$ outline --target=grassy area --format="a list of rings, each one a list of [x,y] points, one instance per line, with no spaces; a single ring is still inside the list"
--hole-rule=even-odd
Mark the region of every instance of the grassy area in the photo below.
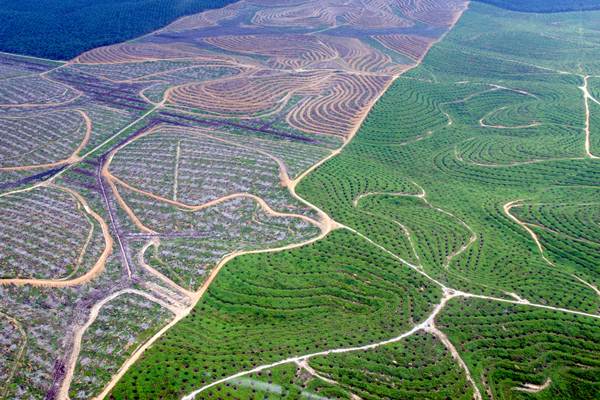
[[[464,358],[473,376],[477,377],[482,393],[492,394],[494,399],[595,399],[600,391],[597,377],[600,372],[600,364],[597,355],[600,350],[600,328],[596,320],[523,306],[462,299],[451,301],[438,320],[438,327],[446,332]],[[527,384],[543,385],[549,378],[551,382],[549,387],[534,396],[515,389]]]
[[[415,322],[425,318],[439,298],[440,290],[387,254],[347,231],[336,231],[323,240],[299,249],[278,253],[268,253],[244,256],[233,260],[223,269],[202,300],[187,318],[161,338],[123,378],[112,393],[113,398],[176,398],[198,387],[237,372],[290,357],[334,348],[358,345],[386,339],[407,329]]]

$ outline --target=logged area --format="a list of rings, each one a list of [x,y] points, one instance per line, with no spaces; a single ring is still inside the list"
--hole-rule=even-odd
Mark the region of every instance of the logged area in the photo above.
[[[596,399],[600,394],[600,39],[600,11],[524,13],[463,0],[243,0],[221,8],[184,17],[135,40],[94,48],[64,62],[7,54],[0,55],[0,369],[0,399],[347,399]]]

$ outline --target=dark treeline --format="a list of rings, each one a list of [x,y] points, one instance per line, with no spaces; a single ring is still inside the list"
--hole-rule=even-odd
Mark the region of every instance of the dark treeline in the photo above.
[[[577,11],[596,10],[600,9],[600,0],[475,0],[480,2],[490,4],[499,7],[514,11],[541,13],[551,13],[573,11]]]
[[[232,0],[59,0],[0,0],[0,51],[24,54],[53,59],[70,59],[85,51],[95,47],[125,41],[155,30],[184,15],[188,15],[212,8],[220,8],[235,1]]]

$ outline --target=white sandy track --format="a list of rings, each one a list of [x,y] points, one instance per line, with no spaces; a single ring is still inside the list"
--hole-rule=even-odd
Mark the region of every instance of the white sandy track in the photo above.
[[[177,291],[184,294],[186,296],[191,300],[195,297],[195,293],[178,285],[170,279],[160,272],[146,263],[144,257],[147,250],[150,246],[155,246],[155,247],[159,245],[159,238],[154,238],[146,242],[146,243],[138,253],[137,258],[138,264],[148,272],[153,275],[159,279],[168,286]]]
[[[286,245],[278,248],[241,251],[232,253],[224,257],[211,272],[206,280],[197,292],[194,293],[191,306],[176,314],[175,318],[137,349],[112,378],[104,389],[95,399],[97,400],[105,398],[123,375],[137,360],[143,353],[148,348],[166,332],[183,318],[189,314],[208,289],[220,271],[228,262],[237,257],[243,255],[286,251],[308,245],[324,238],[331,230],[331,226],[323,225],[325,227],[329,227],[329,230],[323,230],[320,235],[304,242]]]
[[[529,226],[532,225],[544,229],[546,228],[537,225],[526,223],[520,220],[510,212],[512,208],[519,207],[523,206],[522,200],[515,200],[505,204],[503,207],[504,214],[509,217],[512,221],[516,223],[524,229],[530,236],[536,245],[540,254],[542,258],[548,265],[552,267],[557,267],[554,263],[546,257],[544,249],[537,235]],[[574,274],[569,274],[574,278],[581,283],[588,287],[592,290],[600,297],[600,291],[597,287]]]
[[[304,215],[292,213],[284,213],[273,210],[262,198],[253,194],[244,192],[240,193],[235,193],[218,198],[199,205],[190,205],[177,201],[172,200],[134,187],[123,181],[113,176],[111,176],[114,182],[128,189],[163,203],[169,204],[175,207],[192,212],[200,211],[237,198],[248,198],[256,201],[266,214],[276,217],[283,217],[298,218],[316,226],[321,226],[322,223]]]
[[[525,299],[512,300],[453,291],[428,275],[417,266],[409,263],[370,239],[349,227],[343,227],[355,233],[421,274],[444,289],[444,297],[425,321],[397,337],[384,341],[363,346],[340,349],[333,349],[301,356],[293,357],[238,373],[206,385],[183,397],[184,400],[192,400],[200,393],[212,387],[230,380],[288,363],[304,363],[312,357],[347,352],[367,350],[402,340],[420,330],[428,330],[438,336],[451,352],[465,371],[467,378],[474,388],[474,399],[481,399],[481,394],[466,365],[454,347],[443,333],[437,329],[433,323],[436,316],[441,310],[449,299],[459,296],[470,298],[475,298],[534,307],[600,319],[599,315],[561,308],[532,303]],[[315,165],[298,177],[296,182],[291,183],[294,188],[298,181],[328,160],[340,153],[343,148],[351,139],[353,135],[352,133],[343,146]],[[511,214],[510,209],[515,202],[505,205],[505,213],[514,221],[525,228],[529,232],[533,232]],[[535,244],[543,251],[537,239]],[[355,205],[359,201],[355,198]]]
[[[339,228],[346,228],[378,247],[426,277],[444,290],[444,296],[426,320],[399,336],[381,342],[369,344],[363,346],[328,350],[303,356],[294,357],[238,373],[207,385],[186,396],[185,399],[191,399],[198,393],[220,383],[279,365],[292,362],[304,365],[308,359],[315,356],[373,349],[387,344],[394,343],[407,337],[418,331],[434,327],[433,322],[436,316],[443,308],[448,300],[457,296],[478,298],[515,304],[520,304],[600,318],[599,316],[576,311],[529,303],[527,300],[510,300],[470,294],[451,290],[427,274],[418,267],[409,263],[357,231],[343,226],[334,221],[321,209],[297,195],[295,189],[298,183],[317,168],[340,153],[343,149],[353,138],[369,112],[382,95],[399,75],[395,75],[365,109],[358,119],[354,127],[340,148],[331,152],[328,156],[316,163],[292,181],[285,173],[287,186],[292,196],[318,213],[321,219],[318,224],[321,229],[321,234],[314,238],[303,242],[275,248],[259,250],[235,252],[224,257],[210,273],[203,285],[194,294],[190,307],[177,312],[174,319],[134,351],[130,358],[125,362],[96,399],[103,399],[109,394],[119,380],[147,349],[155,343],[166,332],[189,313],[206,292],[222,268],[231,260],[240,255],[284,251],[304,246],[324,238],[331,230]],[[145,192],[145,194],[178,207],[189,209],[196,206],[192,206]],[[132,126],[158,108],[162,107],[163,101],[130,125]],[[474,383],[465,365],[461,362],[461,367],[466,370],[471,383]],[[475,385],[475,398],[479,399],[480,394]],[[262,207],[261,200],[268,207],[261,198],[254,198]],[[118,184],[129,185],[120,180]],[[111,176],[111,182],[118,179]],[[116,134],[113,138],[119,135],[124,129]],[[246,196],[248,194],[233,194]],[[221,197],[216,202],[223,201]],[[450,345],[448,340],[445,345]]]
[[[451,354],[454,359],[464,371],[466,379],[471,385],[474,392],[472,397],[476,400],[482,400],[481,393],[475,381],[472,376],[468,367],[453,344],[445,334],[435,326],[435,320],[431,320],[428,326],[424,328],[425,331],[430,333],[436,336],[440,341],[448,350]]]
[[[584,280],[578,276],[574,274],[571,275],[580,282],[587,286],[591,289],[599,296],[600,296],[600,290],[594,285]]]
[[[420,266],[412,264],[361,233],[349,227],[341,225],[341,228],[349,230],[367,241],[418,273],[425,277],[426,279],[435,284],[445,291],[451,291],[458,296],[469,298],[475,298],[508,303],[523,305],[540,308],[577,315],[600,319],[600,314],[592,314],[580,311],[534,303],[520,297],[512,293],[512,297],[518,300],[513,300],[491,296],[482,295],[464,292],[447,286],[429,275]]]
[[[600,102],[596,99],[589,93],[588,86],[588,81],[590,76],[586,75],[582,76],[584,85],[579,88],[583,92],[585,111],[585,153],[588,158],[594,159],[598,159],[599,157],[594,155],[591,150],[590,135],[590,109],[589,102],[590,100],[600,105]]]
[[[539,385],[528,383],[522,384],[524,385],[520,387],[516,387],[512,388],[512,390],[525,392],[528,393],[537,393],[549,387],[552,381],[550,378],[547,378],[545,382],[543,384]]]
[[[464,252],[471,245],[476,241],[478,237],[475,231],[465,222],[454,214],[441,208],[433,206],[426,197],[426,190],[415,182],[411,182],[420,190],[420,193],[398,192],[369,192],[358,195],[353,201],[353,206],[357,207],[361,199],[372,196],[386,196],[409,197],[417,198],[421,200],[430,208],[447,215],[456,220],[471,233],[468,241],[458,249],[447,256],[443,266],[448,269],[452,260]],[[417,253],[408,229],[404,225],[397,221],[393,221],[400,226],[407,235],[412,248],[417,259],[420,259]],[[419,264],[418,268],[423,268]],[[369,213],[375,215],[377,214]]]
[[[138,360],[140,356],[170,329],[189,314],[204,295],[221,270],[228,262],[237,257],[243,255],[286,251],[305,246],[320,240],[326,236],[333,230],[339,228],[339,225],[320,209],[296,194],[295,187],[300,177],[293,181],[289,180],[285,166],[280,160],[276,159],[285,177],[285,183],[291,195],[317,212],[322,220],[315,221],[308,217],[301,215],[282,213],[272,210],[264,200],[257,196],[244,193],[224,196],[230,198],[242,196],[251,198],[258,202],[264,211],[271,215],[283,217],[297,217],[319,227],[321,231],[319,235],[313,238],[299,243],[291,244],[275,248],[239,251],[231,253],[222,258],[208,276],[202,285],[190,298],[190,306],[177,313],[175,318],[135,350],[106,385],[103,390],[94,400],[101,400],[105,398],[131,366]],[[192,206],[161,197],[145,191],[146,195],[184,209],[192,210],[199,207],[203,208],[214,205],[227,200],[223,197],[198,206]],[[109,178],[109,182],[118,181],[108,171],[109,160],[105,169],[104,175]],[[134,190],[140,190],[130,186],[123,182],[118,182],[128,186]],[[305,171],[301,176],[307,176]],[[142,258],[144,253],[140,253]],[[161,275],[158,271],[154,271]]]
[[[306,359],[302,359],[304,360],[297,360],[296,362],[297,366],[309,373],[311,375],[323,381],[334,385],[338,384],[338,382],[329,378],[323,376],[316,371],[308,364],[308,360]]]
[[[317,352],[289,358],[260,366],[249,370],[240,372],[213,382],[202,387],[183,397],[182,400],[193,400],[200,393],[210,388],[233,379],[242,377],[289,363],[303,363],[312,358],[320,356],[325,356],[333,354],[340,354],[359,351],[363,351],[375,349],[379,347],[398,342],[408,337],[421,330],[426,329],[449,300],[457,295],[451,292],[446,292],[442,298],[440,303],[434,307],[434,309],[426,319],[409,330],[396,337],[380,342],[355,347],[339,348]]]
[[[504,214],[509,217],[512,221],[516,223],[520,226],[530,235],[537,247],[541,256],[547,264],[551,266],[555,266],[555,264],[546,257],[544,253],[544,249],[536,233],[525,223],[520,220],[516,217],[510,212],[513,208],[522,206],[522,200],[515,200],[505,204],[503,207]]]
[[[73,166],[86,159],[117,138],[129,129],[134,126],[159,109],[163,107],[163,102],[157,104],[138,118],[127,125],[98,145],[79,157],[77,162],[68,165],[52,177],[51,179],[37,183],[31,186],[23,188],[0,193],[0,198],[14,194],[19,193],[27,192],[41,186],[44,186],[51,182],[69,170]]]
[[[526,300],[517,301],[481,295],[472,294],[455,290],[442,286],[444,294],[439,304],[437,305],[426,319],[409,330],[396,337],[386,340],[361,346],[353,347],[332,349],[289,358],[260,366],[247,371],[243,371],[221,379],[206,385],[183,397],[182,400],[193,400],[200,393],[212,387],[228,381],[282,365],[290,363],[301,363],[312,358],[319,356],[369,350],[401,341],[421,330],[429,332],[437,336],[448,349],[464,371],[468,380],[474,388],[473,400],[482,400],[481,394],[467,367],[454,346],[443,332],[439,331],[435,326],[435,318],[445,306],[449,300],[459,297],[468,298],[474,298],[528,306],[573,314],[593,318],[600,319],[600,315],[586,313],[578,311],[532,303]],[[426,277],[425,273],[421,272]]]
[[[286,185],[291,195],[305,205],[314,210],[319,214],[321,221],[317,222],[322,232],[319,236],[303,242],[275,248],[259,250],[241,251],[232,253],[224,257],[211,272],[207,279],[194,296],[191,306],[182,313],[177,315],[174,319],[138,348],[111,379],[100,394],[94,400],[101,400],[106,397],[125,373],[139,358],[143,353],[172,327],[187,315],[188,315],[207,290],[225,264],[231,260],[241,255],[287,251],[296,248],[302,247],[322,239],[329,234],[332,230],[342,227],[332,219],[323,210],[299,196],[295,190],[298,183],[311,172],[330,159],[340,153],[355,135],[370,110],[391,84],[398,76],[394,76],[388,83],[379,95],[374,98],[360,117],[356,125],[339,149],[333,151],[327,156],[306,170],[293,180],[287,179]],[[262,199],[256,197],[256,200],[262,202],[266,205]]]

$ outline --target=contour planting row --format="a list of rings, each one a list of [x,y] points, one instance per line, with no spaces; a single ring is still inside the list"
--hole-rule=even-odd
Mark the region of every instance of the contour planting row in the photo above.
[[[377,29],[397,29],[408,28],[414,26],[414,22],[407,18],[404,14],[398,15],[398,9],[394,7],[393,3],[389,3],[385,1],[372,0],[370,1],[361,2],[362,7],[353,7],[346,9],[341,19],[345,23],[357,27]]]
[[[198,109],[202,112],[208,113],[223,117],[230,117],[239,116],[243,118],[247,118],[260,113],[265,113],[279,109],[287,100],[291,94],[302,89],[310,89],[329,76],[325,73],[283,73],[281,74],[248,76],[204,83],[195,83],[177,87],[169,92],[168,99],[173,104],[190,108]]]
[[[197,212],[184,211],[167,205],[149,204],[132,196],[127,196],[128,203],[144,225],[156,230],[160,239],[160,246],[150,248],[146,254],[148,263],[182,287],[195,290],[203,283],[207,274],[225,255],[238,251],[280,247],[312,238],[318,235],[319,231],[313,224],[295,217],[275,217],[261,210],[252,199],[234,199]]]
[[[173,315],[159,305],[146,298],[136,294],[125,293],[106,303],[101,309],[98,316],[83,334],[80,351],[72,382],[69,389],[70,399],[89,399],[97,395],[126,358],[136,349],[136,345],[147,339]]]
[[[478,165],[461,159],[455,148],[438,153],[434,161],[435,166],[448,175],[461,179],[469,179],[482,184],[494,184],[508,188],[515,185],[523,187],[529,184],[534,184],[538,187],[544,185],[589,185],[594,186],[600,174],[594,164],[581,158],[575,159],[569,159],[561,157],[544,162],[528,163],[518,162],[513,166],[508,165],[503,168],[489,168],[490,164]],[[498,143],[495,148],[502,148]],[[504,164],[515,164],[508,162],[504,161]],[[521,161],[524,155],[520,155]]]
[[[210,399],[214,398],[229,399],[253,399],[276,400],[284,398],[290,399],[294,398],[321,399],[351,399],[350,393],[336,385],[327,382],[312,375],[304,368],[294,363],[289,363],[238,378],[235,378],[207,389],[197,395],[195,399]]]
[[[369,343],[390,338],[404,331],[415,322],[425,318],[439,298],[439,289],[367,242],[346,231],[335,232],[325,239],[301,248],[284,252],[249,255],[236,258],[224,267],[196,308],[174,328],[167,332],[121,380],[112,392],[114,398],[132,398],[179,397],[203,385],[237,372],[247,370],[259,365],[321,350]]]
[[[412,26],[412,22],[396,14],[395,10],[387,3],[371,1],[358,3],[359,2],[329,1],[316,4],[306,1],[282,7],[260,9],[254,15],[252,22],[257,25],[275,27],[290,27],[297,26],[313,28],[332,27],[338,24],[348,25],[365,28],[404,28]]]
[[[205,42],[225,50],[243,54],[256,55],[268,58],[267,64],[278,69],[329,69],[334,70],[341,69],[350,71],[380,73],[391,73],[395,67],[390,57],[357,38],[329,36],[320,34],[311,36],[294,34],[274,35],[217,36],[206,38]]]
[[[228,20],[238,15],[238,11],[244,6],[237,3],[233,3],[221,8],[204,11],[204,12],[182,17],[158,31],[160,33],[176,33],[189,30],[199,29],[207,27],[216,26],[219,22]]]
[[[121,181],[135,188],[162,198],[180,202],[189,206],[198,206],[231,195],[245,193],[256,195],[262,198],[273,207],[281,211],[297,208],[297,202],[290,198],[286,188],[287,182],[285,166],[268,154],[219,137],[212,136],[210,131],[163,126],[156,129],[153,133],[131,142],[117,152],[110,165],[110,171]]]
[[[473,399],[473,390],[460,367],[450,353],[436,337],[429,333],[419,332],[399,342],[370,350],[316,357],[310,360],[310,366],[326,377],[338,383],[340,387],[360,398],[372,400],[384,398],[409,399]]]
[[[341,145],[342,141],[340,137],[334,137],[320,136],[318,142],[314,141],[306,142],[270,136],[257,135],[250,131],[241,130],[236,134],[231,134],[220,131],[210,132],[216,137],[230,141],[246,147],[265,152],[280,160],[285,164],[289,177],[292,179],[309,168],[318,161],[324,158],[329,154],[331,150]]]
[[[14,167],[24,167],[57,162],[58,161],[67,159],[86,144],[91,124],[86,122],[87,116],[84,112],[77,110],[66,110],[64,111],[30,114],[8,118],[0,118],[0,130],[3,134],[0,138],[0,169]]]
[[[427,51],[435,39],[431,37],[427,37],[415,35],[397,34],[390,34],[388,35],[375,35],[373,38],[389,49],[406,56],[413,60],[419,60]]]
[[[2,198],[20,212],[11,212],[1,226],[19,226],[9,232],[10,238],[28,238],[25,254],[41,253],[45,261],[59,265],[53,269],[36,261],[43,271],[28,269],[29,277],[78,278],[103,252],[100,273],[91,280],[70,289],[0,286],[2,311],[11,310],[25,319],[29,345],[7,398],[55,398],[77,356],[77,336],[89,321],[69,397],[89,398],[96,394],[140,342],[148,337],[167,317],[156,305],[133,295],[111,298],[119,291],[131,290],[131,284],[151,291],[177,311],[186,302],[166,291],[182,292],[167,280],[196,291],[214,266],[230,253],[278,248],[283,252],[252,254],[237,260],[209,288],[199,307],[185,320],[183,336],[175,330],[151,347],[142,360],[152,366],[151,374],[130,373],[125,379],[135,390],[115,389],[125,397],[173,397],[241,369],[294,355],[341,346],[365,344],[399,334],[427,316],[440,297],[440,290],[381,250],[345,231],[334,233],[324,241],[310,245],[307,253],[290,249],[319,235],[316,213],[289,193],[288,162],[291,176],[296,176],[340,144],[388,82],[388,76],[400,71],[390,54],[375,43],[359,41],[363,30],[382,32],[411,25],[394,7],[377,1],[344,3],[334,0],[317,5],[349,26],[348,36],[299,35],[297,29],[263,29],[267,34],[241,40],[238,29],[247,29],[254,13],[264,7],[296,7],[285,0],[279,4],[250,0],[196,17],[185,18],[162,31],[122,44],[93,50],[47,75],[26,80],[10,79],[0,84],[0,97],[10,97],[11,108],[54,107],[72,101],[91,118],[91,138],[77,153],[87,157],[81,164],[70,166],[60,178],[87,197],[96,209],[101,203],[116,246],[111,257],[107,227],[75,192],[72,199],[37,198],[37,191],[56,190],[45,187]],[[362,179],[380,167],[365,162],[364,175],[351,182],[353,192],[379,185],[415,189],[405,179],[385,177],[374,186]],[[20,177],[3,189],[40,182],[62,171],[59,166]],[[244,42],[237,50],[198,40],[227,33]],[[163,96],[174,102],[147,121],[140,116],[162,106]],[[189,114],[189,110],[234,119],[224,121]],[[25,229],[27,212],[44,218]],[[83,255],[84,262],[73,264],[75,243]],[[287,126],[284,114],[294,109],[294,127]],[[376,225],[367,212],[361,214],[360,223]],[[149,133],[160,124],[172,125],[162,133]],[[242,191],[252,194],[217,200],[222,197]],[[314,395],[323,384],[315,383],[307,393]],[[207,128],[226,130],[211,138]],[[246,81],[233,75],[254,72]],[[173,109],[181,104],[189,109],[175,113]],[[211,207],[192,207],[212,200]],[[204,126],[203,133],[189,126]],[[313,139],[312,134],[332,134]],[[170,287],[159,289],[157,281]]]
[[[157,79],[168,82],[169,85],[179,85],[191,82],[200,82],[227,78],[236,75],[240,75],[249,69],[225,63],[219,63],[216,61],[207,60],[204,62],[197,60],[194,65],[182,69],[180,68],[150,76],[149,79]]]
[[[527,393],[536,393],[539,398],[549,399],[562,398],[580,399],[595,398],[600,390],[596,377],[600,371],[597,355],[600,350],[600,328],[596,319],[522,306],[472,299],[460,299],[451,301],[437,319],[437,327],[446,333],[465,361],[486,399],[510,399],[531,398]]]
[[[533,140],[541,140],[541,135],[534,137],[525,129],[510,131],[470,126],[483,116],[477,109],[494,110],[501,104],[505,105],[531,98],[528,94],[505,89],[491,91],[479,84],[465,82],[474,79],[469,59],[450,44],[457,33],[453,31],[440,46],[445,49],[445,65],[450,61],[462,64],[465,73],[453,75],[454,84],[423,79],[428,76],[429,60],[433,59],[436,79],[443,73],[439,51],[430,53],[424,61],[424,65],[408,73],[407,79],[400,78],[378,102],[357,136],[341,155],[324,164],[299,185],[298,190],[301,195],[331,214],[334,219],[354,228],[409,261],[416,262],[408,239],[396,240],[407,234],[399,224],[409,225],[409,221],[389,217],[374,219],[370,209],[372,224],[365,223],[364,211],[351,206],[358,196],[369,193],[390,193],[419,194],[410,184],[411,179],[425,188],[430,203],[459,217],[472,228],[472,233],[458,221],[448,216],[448,222],[464,235],[460,240],[440,244],[442,260],[451,254],[453,260],[448,272],[440,268],[439,257],[433,257],[439,269],[435,273],[435,277],[465,290],[514,292],[529,300],[596,312],[598,305],[597,293],[574,278],[569,271],[552,268],[543,260],[530,236],[503,213],[502,206],[512,200],[531,197],[550,185],[595,185],[599,177],[593,161],[567,160],[494,168],[473,165],[459,159],[456,149],[473,141],[486,139],[497,153],[494,159],[504,161],[527,160],[562,153],[565,149],[546,147],[548,154],[532,153]],[[530,100],[536,102],[552,101],[552,93],[557,93],[561,103],[574,93],[571,89],[563,90],[565,82],[557,73],[551,75],[559,77],[555,87],[546,75],[544,86],[536,84],[536,93],[542,93],[544,98]],[[550,125],[547,131],[557,136],[562,132],[568,155],[577,154],[569,143],[576,140],[577,130]],[[498,138],[499,134],[505,135],[505,142],[519,138],[521,145],[508,154],[497,152],[504,147]],[[486,79],[490,84],[501,77],[488,71]],[[568,107],[566,114],[573,122],[577,114]],[[492,162],[492,154],[485,150],[479,153]],[[480,23],[476,13],[468,24]],[[581,104],[581,95],[571,98]],[[474,96],[483,90],[488,90],[486,95]],[[522,145],[527,139],[532,144],[526,147]],[[478,240],[469,244],[474,233]],[[515,68],[511,72],[516,74],[520,71]],[[477,104],[479,98],[486,101]]]
[[[582,157],[583,137],[579,131],[554,125],[537,128],[529,128],[516,130],[506,129],[490,130],[484,135],[466,140],[456,146],[456,157],[460,160],[473,164],[484,166],[513,165],[517,163],[532,162],[562,158],[573,158]]]
[[[171,72],[193,67],[197,64],[192,61],[170,61],[166,60],[164,61],[155,61],[137,62],[114,64],[74,64],[73,67],[77,71],[89,75],[111,80],[116,82],[146,79],[151,79],[157,75],[170,73]]]
[[[208,207],[182,207],[181,205],[162,202],[124,187],[117,185],[118,192],[138,219],[141,225],[145,226],[150,230],[165,234],[187,232],[191,234],[198,232],[210,235],[210,229],[221,223],[221,228],[213,233],[225,234],[230,228],[230,224],[237,226],[236,230],[242,227],[246,224],[250,225],[256,212],[263,212],[255,199],[243,196],[235,196],[222,199]],[[302,221],[298,220],[294,222],[304,226]],[[286,228],[280,234],[285,236]],[[201,221],[200,217],[204,215],[205,219]],[[224,219],[219,222],[219,217]],[[287,221],[288,217],[283,219]]]
[[[466,226],[462,225],[460,220],[453,216],[445,213],[440,209],[433,208],[422,199],[413,197],[381,195],[383,196],[370,196],[361,201],[357,206],[361,209],[368,210],[372,213],[386,217],[404,226],[414,246],[414,252],[418,258],[418,263],[430,268],[448,268],[455,257],[464,251],[473,235]]]
[[[228,51],[246,54],[256,54],[273,58],[279,62],[281,67],[294,68],[298,68],[305,67],[315,62],[328,60],[336,58],[337,54],[335,50],[325,45],[314,36],[300,35],[291,35],[255,35],[233,36],[216,36],[205,38],[204,41],[209,44]]]
[[[453,25],[460,16],[467,4],[459,0],[396,0],[395,2],[404,15],[417,21],[437,27],[443,27]]]
[[[64,278],[77,274],[95,262],[103,245],[102,234],[97,223],[84,212],[80,203],[69,194],[54,188],[44,187],[24,193],[15,194],[1,198],[0,203],[3,211],[0,215],[0,256],[2,268],[2,278]]]
[[[567,160],[503,168],[488,168],[462,162],[456,157],[455,146],[472,137],[486,136],[491,128],[479,125],[480,118],[507,105],[509,110],[496,123],[516,122],[519,108],[528,117],[540,109],[537,102],[565,106],[554,122],[577,126],[575,108],[581,106],[581,95],[569,109],[565,81],[556,82],[557,101],[530,99],[531,85],[513,87],[514,80],[543,80],[551,85],[556,74],[537,67],[507,60],[513,56],[501,40],[509,32],[529,26],[522,20],[547,17],[513,15],[505,11],[498,17],[516,21],[512,25],[498,24],[489,8],[474,3],[463,24],[445,39],[451,44],[425,58],[423,65],[391,88],[374,109],[356,137],[341,154],[317,168],[298,187],[299,194],[378,244],[387,237],[401,237],[406,254],[416,247],[436,267],[434,274],[457,288],[480,293],[494,291],[513,298],[593,313],[598,311],[599,299],[595,292],[568,272],[546,264],[530,234],[507,214],[503,206],[516,199],[535,197],[551,185],[595,185],[599,174],[593,160]],[[384,340],[405,332],[428,313],[413,314],[418,301],[439,296],[437,289],[409,278],[423,279],[392,256],[347,231],[335,231],[324,240],[289,252],[241,256],[225,266],[193,313],[154,345],[114,389],[114,398],[178,397],[219,379],[267,363],[316,351]],[[519,395],[522,389],[544,390],[546,382],[538,371],[557,371],[561,385],[553,398],[593,398],[596,348],[592,318],[487,300],[475,315],[459,309],[451,315],[458,322],[446,321],[444,312],[437,320],[439,328],[446,331],[484,393],[506,383],[504,399]],[[368,358],[364,355],[349,372],[334,364],[324,373],[377,398],[389,388],[373,382],[382,375],[362,379],[365,362],[376,369],[380,354]],[[515,340],[505,347],[491,345],[490,358],[475,367],[473,361],[484,335],[504,335],[520,317],[511,314],[519,307],[535,321],[510,337]],[[449,364],[446,351],[437,365],[450,367],[439,373],[450,377],[451,384],[437,386],[457,397],[470,394],[456,364]],[[428,0],[399,2],[399,6],[414,9],[416,17],[436,23],[450,23],[457,14],[444,20],[431,11],[438,5],[458,5]],[[254,382],[256,393],[248,381],[233,381],[243,392],[262,395],[288,391],[274,380],[249,376]],[[401,213],[418,228],[420,246],[414,246],[393,217]],[[495,379],[481,372],[498,357],[505,358],[508,373]],[[528,357],[543,360],[529,376],[522,375]],[[404,283],[419,296],[412,297],[407,310],[406,294],[396,286]],[[378,217],[361,208],[362,201],[382,209]],[[222,385],[209,392],[218,397],[234,392]],[[510,81],[512,89],[490,90],[500,81]],[[406,196],[381,196],[391,204],[376,204],[382,191]],[[521,339],[536,330],[542,333],[531,338],[533,350]],[[483,90],[486,94],[470,103],[464,99]],[[438,265],[450,256],[454,256],[447,271]],[[555,327],[563,331],[546,347]],[[451,214],[425,208],[422,200]],[[444,237],[435,237],[437,223],[442,224]],[[563,372],[564,364],[576,373],[574,378]],[[498,28],[482,34],[481,26],[493,26]],[[573,363],[555,363],[556,358],[565,358]],[[554,350],[560,344],[568,347],[562,353]],[[573,392],[581,381],[582,392]],[[566,59],[578,58],[572,51]],[[417,383],[419,389],[430,381]],[[477,240],[468,243],[474,232]],[[554,323],[565,318],[568,323]]]
[[[473,391],[462,371],[445,347],[432,334],[418,333],[397,343],[382,346],[376,349],[316,357],[303,363],[290,363],[231,380],[207,389],[197,395],[195,399],[208,399],[218,397],[225,399],[272,399],[304,397],[308,398],[353,399],[359,398],[366,399],[394,398],[411,399],[472,399]]]
[[[564,199],[564,202],[550,201],[531,204],[524,202],[523,206],[516,208],[514,214],[518,216],[524,222],[537,225],[550,231],[556,232],[570,237],[576,240],[582,240],[592,242],[600,242],[600,233],[597,228],[599,222],[598,215],[598,206],[600,203],[594,199],[600,189],[591,187],[586,191],[580,190],[576,193],[569,191],[572,198],[568,199]],[[550,193],[556,193],[556,190]]]
[[[599,223],[598,214],[600,210],[600,204],[589,198],[582,197],[581,193],[574,193],[572,198],[563,203],[552,201],[547,202],[518,204],[510,211],[518,219],[529,226],[538,237],[543,250],[546,256],[553,260],[555,264],[561,268],[575,267],[576,273],[593,277],[593,281],[598,281],[598,275],[594,267],[598,261],[598,251],[600,247],[600,239],[597,232]]]
[[[97,48],[84,53],[75,59],[79,64],[107,64],[141,62],[180,59],[188,59],[203,55],[205,53],[195,47],[184,44],[168,44],[127,42],[125,43]]]
[[[248,71],[247,69],[224,63],[220,63],[209,60],[204,61],[196,60],[194,63],[186,67],[176,68],[159,73],[137,78],[141,80],[148,80],[153,83],[141,92],[144,97],[156,103],[162,101],[169,89],[176,85],[183,85],[195,82],[201,82],[227,78],[235,75],[239,75]]]
[[[347,75],[336,75],[326,86],[319,95],[313,96],[305,101],[300,101],[290,112],[287,116],[287,121],[293,126],[304,131],[317,134],[322,133],[333,135],[347,136],[356,125],[369,105],[379,94],[390,79],[386,77]]]
[[[572,274],[573,269],[559,266],[551,266],[543,259],[535,243],[528,232],[507,216],[501,204],[488,204],[483,205],[485,217],[472,220],[472,224],[478,236],[478,240],[461,255],[456,257],[451,267],[458,273],[474,281],[517,294],[534,302],[560,305],[566,308],[585,310],[592,313],[598,312],[598,295],[588,287],[574,278]]]
[[[79,95],[76,91],[65,85],[50,80],[40,76],[26,77],[19,77],[0,81],[0,108],[10,108],[14,107],[23,108],[35,108],[60,105],[74,100]]]
[[[291,4],[287,7],[267,8],[259,9],[254,15],[252,19],[252,23],[260,26],[281,27],[288,27],[299,26],[305,28],[318,28],[324,26],[333,26],[336,22],[336,8],[332,7],[328,7],[328,3],[334,3],[332,2],[322,3],[317,5],[308,2],[297,4]]]
[[[390,56],[365,43],[365,42],[357,38],[348,38],[322,35],[318,36],[320,41],[336,51],[337,57],[334,64],[328,67],[337,69],[341,68],[349,73],[354,72],[360,72],[387,75],[393,74],[399,66],[394,64]],[[314,64],[313,67],[318,68],[327,68],[327,65]]]

